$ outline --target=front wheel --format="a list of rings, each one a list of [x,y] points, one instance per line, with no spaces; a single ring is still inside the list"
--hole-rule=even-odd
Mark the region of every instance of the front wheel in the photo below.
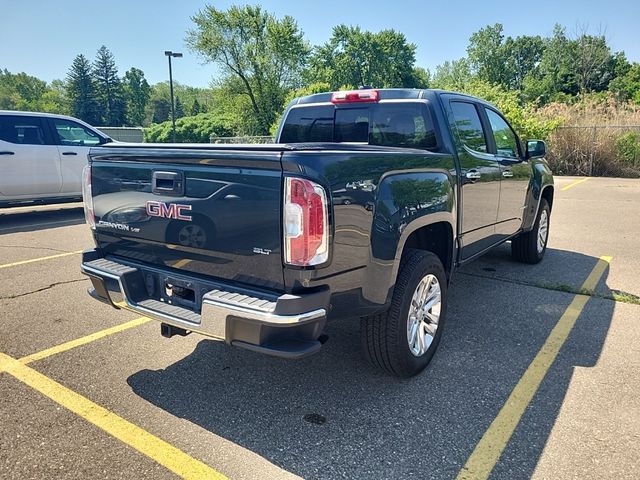
[[[361,322],[361,337],[364,354],[373,365],[397,376],[410,377],[422,371],[429,363],[436,349],[442,334],[446,311],[446,299],[447,287],[445,271],[439,258],[431,252],[411,249],[404,255],[389,310],[384,313],[364,318]]]
[[[543,198],[540,202],[539,211],[532,230],[524,233],[513,239],[511,243],[511,249],[512,257],[516,260],[524,263],[535,264],[540,262],[544,256],[547,246],[549,232],[550,218],[550,208],[547,200]]]

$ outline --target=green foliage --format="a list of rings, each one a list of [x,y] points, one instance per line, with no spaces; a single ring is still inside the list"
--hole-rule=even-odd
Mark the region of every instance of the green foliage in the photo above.
[[[176,96],[175,101],[175,117],[176,119],[181,118],[185,116],[184,106],[179,97]]]
[[[428,84],[428,80],[423,69],[418,70],[414,69],[416,45],[407,42],[405,35],[392,29],[385,30],[375,33],[363,31],[358,27],[339,25],[334,27],[332,36],[328,42],[316,48],[310,59],[310,67],[306,77],[316,82],[324,82],[329,84],[332,90],[337,90],[343,85],[359,86],[368,85],[378,88],[401,87],[416,87],[422,84]]]
[[[469,62],[466,58],[462,58],[462,59],[450,61],[445,61],[444,63],[437,66],[432,82],[432,86],[435,88],[457,90],[462,90],[470,83],[473,77],[470,67]]]
[[[636,132],[627,132],[618,137],[615,142],[615,149],[618,156],[631,166],[640,167],[640,133]]]
[[[0,109],[54,112],[67,112],[67,106],[64,92],[60,90],[60,82],[53,82],[50,86],[43,81],[25,73],[13,74],[6,70],[0,70]]]
[[[91,65],[87,58],[82,55],[77,55],[74,60],[67,75],[66,92],[70,105],[70,112],[72,116],[79,118],[90,124],[96,125],[101,123],[97,98],[96,86],[93,77]]]
[[[202,113],[194,116],[183,117],[176,120],[176,142],[199,143],[209,143],[210,136],[233,136],[234,132],[229,119],[210,113]],[[164,143],[172,141],[172,124],[170,120],[162,123],[152,125],[145,130],[145,142]]]
[[[145,114],[145,121],[143,125],[148,125],[152,123],[160,123],[169,119],[171,110],[169,81],[165,81],[151,86],[150,98],[147,104]],[[213,92],[211,89],[186,86],[178,82],[173,81],[175,98],[179,97],[183,105],[192,105],[197,99],[199,105],[200,113],[207,111],[207,105],[213,105]]]
[[[508,83],[506,76],[505,63],[505,54],[503,42],[504,37],[502,33],[503,27],[501,23],[497,23],[492,26],[487,26],[473,33],[470,38],[467,50],[470,65],[477,76],[479,80],[493,84],[499,84],[504,85]]]
[[[544,42],[540,36],[519,36],[515,38],[507,37],[502,48],[503,48],[505,60],[504,68],[506,73],[506,81],[503,86],[521,91],[523,90],[525,79],[536,74],[538,65],[544,51]]]
[[[609,86],[610,91],[613,92],[617,99],[622,102],[631,101],[640,104],[640,63],[633,63],[624,73],[623,75],[619,76],[612,80]]]
[[[117,126],[123,126],[126,122],[125,116],[126,112],[125,94],[121,80],[118,76],[118,72],[113,55],[103,44],[98,51],[93,66],[93,73],[96,90],[96,98],[102,114],[101,121],[102,125]]]
[[[190,112],[191,116],[194,116],[200,113],[201,113],[201,109],[200,104],[196,98],[193,103]]]
[[[152,99],[150,103],[152,110],[152,114],[151,123],[156,124],[164,122],[170,119],[171,111],[171,105],[170,100],[162,97]]]
[[[143,125],[145,118],[145,110],[151,95],[151,88],[144,76],[144,71],[133,67],[126,72],[123,79],[125,100],[126,104],[126,119],[128,125],[139,126]]]
[[[267,133],[289,90],[299,86],[301,73],[309,52],[309,48],[295,20],[288,16],[278,19],[258,6],[233,6],[226,10],[219,10],[212,6],[207,6],[193,17],[194,28],[188,32],[187,43],[207,61],[214,63],[220,68],[223,82],[230,81],[240,94],[248,96],[255,121],[248,126],[253,134],[263,135]]]

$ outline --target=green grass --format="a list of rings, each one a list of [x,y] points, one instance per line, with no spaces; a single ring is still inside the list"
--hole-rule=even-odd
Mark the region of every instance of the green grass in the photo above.
[[[619,302],[640,305],[640,297],[630,293],[619,290],[611,290],[610,293],[599,293],[592,289],[580,288],[567,284],[563,283],[534,282],[532,285],[540,288],[574,294],[579,294],[599,298],[607,299]]]

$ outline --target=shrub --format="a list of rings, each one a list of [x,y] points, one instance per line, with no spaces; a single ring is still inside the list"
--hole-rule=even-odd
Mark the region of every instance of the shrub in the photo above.
[[[640,157],[638,153],[638,140],[640,136],[640,106],[629,103],[620,103],[611,96],[605,97],[601,95],[587,95],[572,104],[550,104],[536,111],[538,116],[560,118],[567,127],[556,129],[550,136],[547,158],[555,174],[633,177],[640,177]]]
[[[230,119],[213,113],[202,113],[194,116],[182,117],[176,120],[176,136],[175,141],[181,143],[209,143],[210,136],[233,136],[235,132],[232,127]],[[145,130],[145,142],[164,143],[172,141],[172,124],[170,120],[159,124],[153,124]]]
[[[618,157],[632,166],[640,167],[640,133],[632,131],[630,131],[619,136],[615,141],[615,147]]]

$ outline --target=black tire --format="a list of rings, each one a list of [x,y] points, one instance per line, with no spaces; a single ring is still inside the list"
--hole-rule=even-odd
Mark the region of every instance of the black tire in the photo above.
[[[428,365],[440,341],[446,317],[447,295],[446,273],[440,260],[433,252],[411,249],[404,254],[389,310],[383,313],[363,318],[361,322],[361,341],[364,354],[371,364],[393,375],[401,377],[410,377],[419,373]],[[441,293],[440,315],[437,328],[432,341],[425,353],[418,357],[411,352],[407,333],[410,306],[413,295],[422,279],[429,274],[434,275],[439,282]]]
[[[548,240],[550,220],[550,208],[547,200],[543,198],[540,202],[539,210],[533,227],[531,231],[523,233],[511,241],[511,248],[512,258],[522,263],[535,264],[539,263],[543,258],[546,251]],[[539,251],[538,244],[538,239],[541,217],[546,214],[547,226],[543,248]]]

